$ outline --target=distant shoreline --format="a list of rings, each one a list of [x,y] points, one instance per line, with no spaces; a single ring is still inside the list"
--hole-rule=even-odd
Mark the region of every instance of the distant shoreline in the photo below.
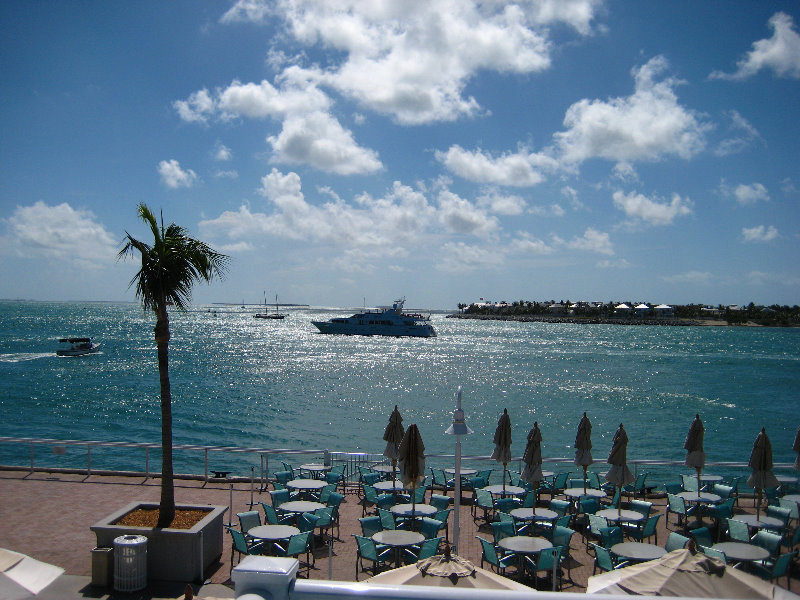
[[[499,315],[454,313],[446,316],[448,318],[526,322],[563,323],[572,324],[601,324],[624,325],[682,326],[765,327],[756,323],[750,322],[738,324],[731,324],[724,320],[665,318],[658,319],[646,318],[617,318],[535,315]]]

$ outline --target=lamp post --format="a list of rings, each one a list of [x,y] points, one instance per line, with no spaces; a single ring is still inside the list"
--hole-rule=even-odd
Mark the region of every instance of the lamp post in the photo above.
[[[457,554],[460,531],[460,513],[461,491],[461,443],[460,436],[474,433],[465,423],[464,412],[461,407],[462,388],[459,385],[457,395],[457,403],[455,411],[453,413],[453,424],[446,430],[446,434],[452,435],[456,436],[455,468],[454,481],[454,513],[453,552]]]

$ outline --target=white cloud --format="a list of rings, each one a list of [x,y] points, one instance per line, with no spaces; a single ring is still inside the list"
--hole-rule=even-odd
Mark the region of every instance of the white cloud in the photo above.
[[[174,159],[168,161],[162,160],[158,166],[158,171],[161,177],[162,182],[168,187],[172,189],[176,189],[182,187],[191,187],[197,179],[197,175],[193,170],[181,168],[180,163]]]
[[[713,152],[718,156],[726,156],[740,152],[747,148],[756,140],[762,139],[760,134],[755,127],[751,124],[736,110],[731,110],[728,115],[732,122],[729,128],[732,136],[721,141]]]
[[[751,271],[746,275],[748,283],[755,285],[769,285],[792,286],[800,285],[800,278],[796,274],[755,271]]]
[[[214,157],[216,161],[224,162],[229,161],[233,158],[232,152],[230,148],[221,143],[218,143],[214,153]]]
[[[547,255],[553,253],[554,249],[544,241],[533,237],[528,232],[521,232],[518,237],[512,240],[511,245],[512,250],[516,253],[539,255]]]
[[[779,231],[773,226],[768,226],[761,225],[750,228],[742,228],[742,234],[744,242],[769,242],[779,238]]]
[[[51,206],[39,201],[30,206],[18,206],[10,217],[4,220],[8,228],[9,235],[6,246],[9,250],[22,257],[39,256],[74,264],[82,268],[100,268],[115,264],[119,245],[91,211],[72,208],[68,203]]]
[[[556,161],[542,154],[530,153],[523,149],[515,153],[507,153],[496,158],[480,150],[468,151],[455,144],[445,152],[436,151],[435,157],[447,167],[449,171],[469,181],[519,187],[536,185],[544,180],[541,170],[553,170],[557,165]]]
[[[615,178],[625,182],[638,182],[639,180],[638,174],[632,164],[626,161],[622,161],[615,164],[613,170],[613,175]]]
[[[614,255],[613,245],[610,240],[608,233],[598,231],[589,226],[581,237],[576,237],[565,244],[568,248],[602,254],[609,255]]]
[[[344,175],[371,173],[383,168],[376,151],[360,147],[354,140],[351,132],[342,127],[340,123],[325,112],[314,112],[298,116],[291,116],[284,121],[282,130],[278,136],[271,136],[266,139],[274,150],[273,161],[291,164],[309,164],[323,171]]]
[[[503,194],[496,190],[488,190],[477,199],[479,206],[484,206],[493,212],[497,214],[513,216],[522,214],[526,207],[526,203],[524,199],[516,195],[509,195]]]
[[[738,203],[743,206],[755,204],[762,201],[769,201],[770,198],[767,189],[760,183],[753,183],[749,185],[741,184],[734,189],[733,194]]]
[[[495,268],[503,264],[506,256],[502,250],[480,246],[469,245],[462,242],[448,242],[443,245],[440,251],[441,258],[436,264],[436,270],[456,273]]]
[[[720,71],[713,71],[709,77],[714,79],[742,80],[754,75],[763,69],[771,69],[777,76],[792,78],[800,78],[800,36],[794,28],[794,22],[791,16],[782,12],[777,12],[770,18],[769,25],[774,30],[771,38],[759,40],[753,43],[751,51],[737,63],[737,70],[730,75]]]
[[[597,268],[608,269],[626,269],[631,267],[631,263],[627,259],[623,258],[617,258],[619,259],[610,260],[608,259],[599,261],[595,264]]]
[[[238,172],[235,170],[217,170],[214,175],[216,178],[220,178],[237,179],[238,177]]]
[[[462,234],[469,234],[484,237],[498,230],[499,223],[496,217],[490,216],[483,210],[477,207],[467,200],[446,189],[439,192],[438,197],[438,213],[440,221],[450,231]]]
[[[209,93],[207,89],[204,88],[191,94],[187,100],[179,100],[174,102],[173,106],[177,111],[181,119],[187,122],[199,122],[206,123],[216,110],[216,103]]]
[[[565,213],[564,209],[558,204],[554,203],[548,206],[531,206],[527,213],[538,216],[542,216],[563,217]]]
[[[565,131],[556,133],[554,137],[563,159],[568,164],[578,163],[591,158],[604,158],[609,160],[629,162],[659,159],[670,154],[688,159],[705,147],[705,133],[709,126],[701,122],[696,114],[680,105],[673,89],[680,83],[673,78],[658,79],[668,67],[667,59],[657,56],[638,69],[634,69],[635,91],[631,96],[611,99],[607,101],[583,99],[569,107],[564,118]]]
[[[622,211],[629,217],[642,221],[651,225],[671,225],[677,217],[688,215],[692,213],[691,206],[691,200],[682,198],[677,194],[673,194],[670,202],[659,202],[636,192],[625,194],[619,190],[614,192],[613,199],[614,206]]]
[[[264,22],[273,12],[271,9],[271,4],[264,0],[239,0],[221,17],[220,22],[225,23],[251,22],[256,23]]]

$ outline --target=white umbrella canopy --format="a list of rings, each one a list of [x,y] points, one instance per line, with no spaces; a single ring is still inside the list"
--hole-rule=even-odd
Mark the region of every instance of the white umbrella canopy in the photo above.
[[[605,477],[606,480],[620,487],[633,482],[635,478],[627,466],[627,451],[628,437],[621,422],[613,438],[612,447],[607,461],[611,466]]]
[[[586,477],[587,467],[594,463],[591,453],[592,444],[591,439],[591,432],[592,428],[591,424],[585,411],[582,418],[579,423],[575,443],[575,464],[583,468],[584,488],[584,492],[586,489]]]
[[[754,443],[749,462],[752,472],[747,481],[747,485],[757,489],[758,496],[757,505],[757,517],[760,509],[762,490],[765,488],[777,487],[779,483],[772,472],[773,462],[771,444],[764,428],[762,428]]]
[[[457,555],[450,555],[444,554],[422,560],[415,564],[384,572],[365,580],[370,583],[399,585],[414,585],[444,587],[517,590],[531,592],[531,588],[490,571],[475,566],[469,561]]]
[[[795,438],[793,446],[793,450],[798,453],[798,455],[795,461],[794,466],[795,470],[800,470],[800,427],[798,427]]]
[[[511,459],[511,422],[507,409],[505,409],[499,420],[493,439],[495,446],[491,458],[503,464],[503,494],[505,491],[505,477],[506,465]]]
[[[396,462],[399,456],[399,447],[405,433],[402,423],[402,417],[396,404],[390,416],[389,421],[386,427],[383,438],[387,443],[384,455],[392,461],[393,471],[393,480],[395,475]]]
[[[685,463],[686,466],[695,467],[698,479],[698,497],[701,487],[700,482],[701,472],[705,463],[705,455],[703,446],[704,440],[704,427],[698,413],[690,426],[685,442],[684,447],[687,452]]]
[[[541,449],[542,435],[537,422],[535,422],[527,437],[527,444],[523,456],[523,460],[525,465],[521,474],[521,479],[536,486],[543,478],[542,469],[542,454]]]
[[[588,577],[587,593],[662,596],[678,596],[686,598],[726,598],[730,599],[745,598],[764,598],[786,600],[796,600],[800,597],[779,586],[768,583],[760,578],[733,567],[728,567],[721,561],[687,549],[678,549],[658,559]]]

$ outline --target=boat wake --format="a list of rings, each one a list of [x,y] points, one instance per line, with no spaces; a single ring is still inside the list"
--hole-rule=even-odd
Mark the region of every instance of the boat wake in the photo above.
[[[53,352],[48,352],[46,353],[20,353],[0,354],[0,362],[16,363],[45,358],[51,358],[57,355]]]

